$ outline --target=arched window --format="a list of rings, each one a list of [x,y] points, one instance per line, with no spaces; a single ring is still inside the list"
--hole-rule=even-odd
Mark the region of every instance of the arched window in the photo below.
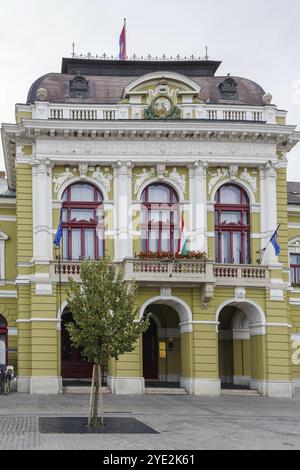
[[[178,250],[179,212],[178,196],[171,186],[159,183],[148,185],[142,195],[143,206],[142,207],[142,251],[170,251],[175,254]]]
[[[71,260],[80,260],[85,258],[96,259],[104,255],[104,229],[103,200],[102,195],[98,189],[91,184],[85,183],[77,183],[68,187],[63,194],[62,217],[63,239],[63,258]]]
[[[250,253],[250,208],[249,199],[246,193],[241,187],[231,184],[226,184],[219,189],[216,195],[215,202],[215,242],[216,262],[226,264],[251,264]]]
[[[7,326],[7,322],[5,318],[1,315],[0,316],[0,364],[7,364],[7,332],[8,334]]]

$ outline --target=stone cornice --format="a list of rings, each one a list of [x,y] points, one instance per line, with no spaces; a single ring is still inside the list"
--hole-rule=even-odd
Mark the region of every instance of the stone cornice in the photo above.
[[[296,126],[277,125],[261,123],[238,122],[226,121],[206,122],[194,120],[164,121],[129,120],[123,121],[71,121],[31,120],[23,119],[20,124],[4,124],[2,130],[2,137],[9,187],[15,189],[15,173],[16,145],[21,140],[23,144],[31,144],[39,141],[57,143],[62,141],[69,142],[83,143],[87,146],[99,142],[114,142],[114,145],[124,142],[137,143],[141,144],[149,141],[163,144],[169,142],[176,144],[186,143],[193,144],[225,142],[226,143],[271,144],[276,145],[277,150],[287,152],[293,148],[300,139],[300,132],[296,132]],[[81,155],[89,161],[89,153],[88,149]],[[163,155],[167,153],[163,150],[156,155]],[[235,154],[229,152],[228,156]],[[201,152],[197,152],[200,158]]]
[[[223,121],[205,122],[202,120],[189,120],[185,119],[173,121],[129,120],[77,121],[73,120],[32,120],[22,119],[22,132],[30,129],[43,131],[45,130],[50,132],[65,130],[76,131],[80,130],[85,131],[90,131],[95,130],[101,132],[109,131],[113,135],[117,136],[119,131],[135,131],[139,133],[144,131],[170,133],[170,131],[179,132],[186,131],[189,133],[199,132],[200,134],[211,131],[221,132],[221,131],[233,133],[247,132],[251,134],[256,132],[265,134],[268,133],[279,135],[289,135],[294,134],[296,130],[296,126],[246,122]],[[298,139],[300,139],[300,131],[298,134]]]

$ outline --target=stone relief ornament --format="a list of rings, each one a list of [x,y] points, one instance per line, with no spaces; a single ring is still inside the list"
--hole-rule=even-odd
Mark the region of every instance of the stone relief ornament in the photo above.
[[[43,88],[39,88],[36,93],[36,98],[39,100],[43,101],[47,99],[48,95],[48,94],[47,90]]]
[[[79,164],[79,168],[78,166],[80,176],[81,178],[85,178],[87,177],[88,169],[88,164]]]
[[[111,182],[113,178],[111,174],[106,174],[106,175],[100,171],[100,167],[98,166],[97,165],[96,169],[92,175],[92,177],[101,183],[104,187],[108,194],[109,193],[111,192]]]
[[[185,193],[186,185],[186,180],[185,175],[181,175],[178,173],[176,168],[173,168],[173,171],[169,174],[169,178],[177,183],[181,189],[183,193]]]
[[[231,178],[236,178],[238,174],[239,166],[236,164],[231,164],[229,168],[229,173]]]
[[[134,190],[134,194],[137,194],[140,188],[144,182],[154,176],[155,176],[155,170],[156,169],[152,168],[148,171],[144,168],[143,167],[142,173],[139,174],[135,173],[134,175],[136,178]]]
[[[217,168],[217,172],[216,173],[212,173],[208,171],[208,173],[211,177],[209,184],[209,194],[211,194],[214,187],[221,179],[230,177],[229,176],[229,170],[226,168]]]
[[[251,176],[248,172],[248,169],[246,168],[245,167],[243,172],[242,172],[240,177],[249,184],[252,188],[255,194],[257,191],[257,180],[255,176]]]
[[[174,87],[171,91],[170,88],[166,80],[162,79],[158,84],[154,91],[150,89],[149,90],[148,95],[148,99],[149,105],[156,97],[161,96],[165,96],[169,97],[171,101],[175,104],[177,104],[177,101],[179,90],[180,92],[179,88],[174,89]]]
[[[161,80],[155,90],[149,90],[148,97],[149,107],[145,109],[144,114],[144,119],[177,119],[181,117],[180,109],[176,106],[179,89],[174,89],[170,90],[168,84],[165,80]]]
[[[69,179],[73,177],[73,173],[70,171],[69,167],[65,167],[65,171],[64,172],[59,174],[55,174],[53,178],[53,183],[55,184],[54,188],[54,192],[57,193],[58,193],[62,185]]]
[[[262,98],[264,103],[267,105],[270,105],[272,101],[273,97],[271,93],[266,93]]]
[[[156,171],[157,175],[160,179],[164,178],[166,175],[166,166],[161,164],[158,164],[156,167]]]

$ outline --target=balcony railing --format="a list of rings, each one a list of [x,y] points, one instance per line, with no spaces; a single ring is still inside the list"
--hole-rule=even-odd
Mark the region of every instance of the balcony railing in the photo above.
[[[270,281],[270,273],[268,268],[263,266],[243,265],[214,265],[214,275],[217,284],[237,285],[262,285]]]
[[[164,282],[175,283],[173,282],[188,283],[196,283],[213,282],[213,266],[211,262],[208,262],[196,260],[152,260],[146,260],[126,259],[124,262],[124,279],[127,280],[134,279],[138,282],[159,283]]]
[[[108,120],[129,119],[131,104],[103,105],[88,105],[52,104],[48,104],[48,113],[39,114],[38,107],[33,111],[33,118],[38,117],[42,119],[59,120],[92,121],[95,120]],[[218,121],[244,121],[274,124],[276,121],[276,113],[275,109],[271,112],[267,113],[265,107],[254,107],[225,105],[197,104],[193,104],[189,107],[195,111],[194,116],[197,118]],[[147,108],[142,104],[134,104],[134,107],[137,112],[132,114],[132,119],[142,119],[143,115],[143,110]],[[191,114],[185,117],[191,118]],[[184,109],[180,104],[179,108]]]
[[[270,273],[268,268],[264,266],[242,265],[219,265],[210,261],[175,259],[177,260],[163,260],[159,259],[143,260],[132,258],[128,258],[121,262],[116,264],[121,271],[125,281],[129,281],[134,280],[139,283],[161,284],[162,283],[181,283],[186,284],[213,283],[217,285],[234,286],[243,286],[264,287],[270,283]],[[68,278],[72,277],[79,280],[81,263],[80,261],[63,261],[59,264],[55,262],[52,267],[52,274],[57,281],[67,282]]]

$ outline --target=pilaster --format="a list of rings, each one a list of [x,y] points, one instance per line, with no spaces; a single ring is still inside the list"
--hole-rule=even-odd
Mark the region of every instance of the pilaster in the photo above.
[[[269,162],[264,166],[260,167],[261,210],[261,232],[262,236],[261,243],[261,250],[265,249],[268,242],[278,225],[277,212],[277,165]],[[278,258],[275,254],[275,250],[270,243],[263,255],[262,264],[269,265],[278,265]]]
[[[190,202],[191,206],[190,213],[190,225],[191,229],[190,244],[191,250],[207,252],[207,242],[206,238],[207,224],[206,206],[207,201],[206,192],[206,170],[208,166],[207,162],[196,161],[190,169],[189,173],[190,185],[189,183],[190,191]]]
[[[115,258],[119,260],[124,258],[133,256],[133,249],[132,242],[129,231],[129,220],[130,214],[129,214],[132,198],[132,170],[133,166],[130,161],[118,161],[114,168],[115,205],[116,209],[116,227],[115,250]]]
[[[33,224],[33,260],[38,263],[48,263],[52,257],[51,243],[52,239],[51,235],[52,225],[52,210],[51,206],[52,196],[52,190],[51,186],[52,178],[52,164],[47,160],[42,160],[36,159],[32,166],[32,185],[33,189],[32,194]]]

